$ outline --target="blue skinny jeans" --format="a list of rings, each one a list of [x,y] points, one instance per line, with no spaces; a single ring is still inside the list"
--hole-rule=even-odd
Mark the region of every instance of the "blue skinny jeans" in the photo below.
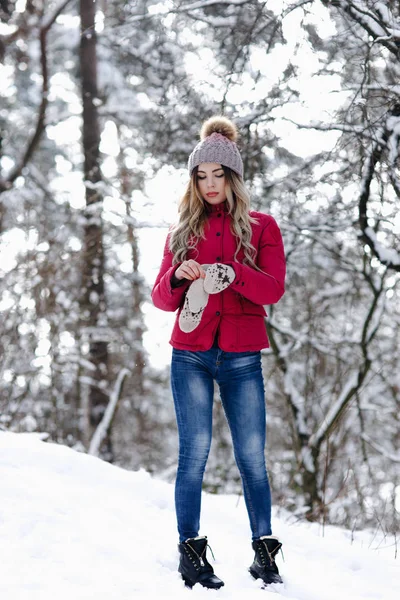
[[[171,367],[171,380],[179,437],[179,457],[175,488],[175,506],[180,542],[199,535],[202,482],[212,440],[212,415],[214,391],[214,380],[218,383],[222,403],[231,433],[235,458],[241,477],[245,501],[253,539],[266,535],[271,535],[271,492],[265,463],[266,419],[264,388],[260,352],[224,352],[216,346],[207,351],[197,352],[173,349]]]

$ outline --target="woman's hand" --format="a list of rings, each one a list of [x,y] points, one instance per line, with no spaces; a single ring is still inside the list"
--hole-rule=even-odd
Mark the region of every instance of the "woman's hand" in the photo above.
[[[201,278],[205,279],[206,273],[200,264],[193,260],[189,260],[183,262],[174,273],[175,277],[179,280],[184,278],[191,281]]]

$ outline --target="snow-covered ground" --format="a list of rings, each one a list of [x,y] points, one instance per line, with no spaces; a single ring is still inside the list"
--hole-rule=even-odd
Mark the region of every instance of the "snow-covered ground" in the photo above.
[[[226,583],[219,591],[208,591],[197,585],[191,590],[186,589],[176,570],[178,556],[172,485],[153,478],[145,472],[130,472],[59,445],[45,443],[33,434],[15,434],[0,432],[0,599],[5,600],[131,600],[145,598],[161,598],[188,599],[194,597],[247,599],[278,598],[274,592],[263,589],[246,571],[252,560],[249,529],[243,499],[235,496],[204,495],[201,534],[207,535],[215,556],[214,570]],[[284,560],[277,559],[286,585],[278,586],[280,595],[292,600],[395,600],[400,594],[400,557],[395,559],[396,543],[378,531],[353,533],[340,529],[295,521],[287,514],[274,514],[274,532],[283,542]]]

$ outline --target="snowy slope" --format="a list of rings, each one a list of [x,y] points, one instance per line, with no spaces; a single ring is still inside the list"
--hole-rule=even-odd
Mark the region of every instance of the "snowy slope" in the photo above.
[[[247,599],[279,597],[271,591],[262,590],[247,572],[252,556],[248,523],[243,500],[233,496],[204,495],[201,534],[207,535],[215,556],[214,570],[226,583],[220,591],[208,591],[196,585],[191,592],[185,588],[177,572],[177,542],[172,485],[152,478],[145,472],[129,472],[62,446],[45,443],[33,434],[15,434],[0,432],[0,599],[5,600],[129,600],[147,598],[163,598],[186,599],[194,597]],[[287,516],[274,519],[274,533],[282,539],[285,562],[278,560],[286,586],[280,586],[280,595],[292,600],[391,600],[400,595],[400,559],[395,559],[395,544],[381,534],[362,532],[354,536],[349,532],[331,527],[325,528],[324,535],[319,525],[295,523]]]

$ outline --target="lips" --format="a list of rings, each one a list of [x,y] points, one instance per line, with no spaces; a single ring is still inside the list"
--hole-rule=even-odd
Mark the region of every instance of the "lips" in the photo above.
[[[206,194],[208,198],[209,196],[210,198],[213,197],[217,196],[219,194],[216,192],[211,192]]]

